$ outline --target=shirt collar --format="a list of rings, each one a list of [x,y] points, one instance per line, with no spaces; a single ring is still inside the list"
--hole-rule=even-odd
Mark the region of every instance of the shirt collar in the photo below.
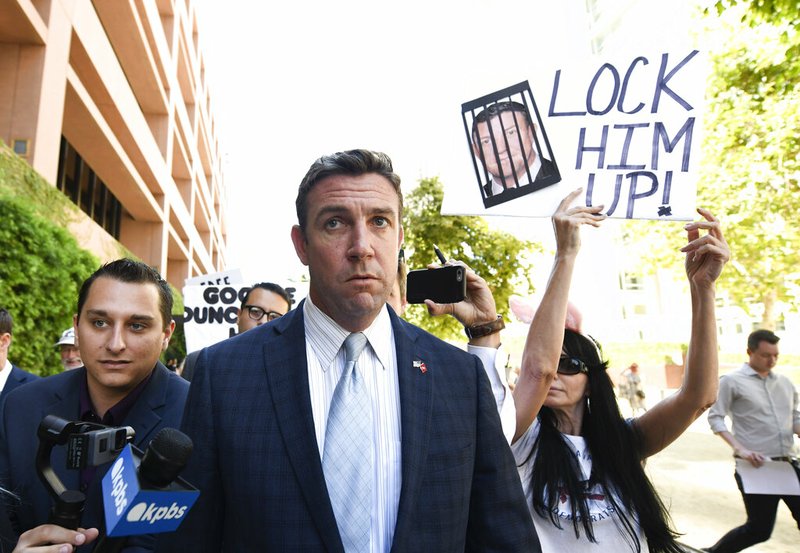
[[[528,173],[523,168],[521,174],[517,175],[517,178],[520,183],[527,183],[520,186],[524,186],[528,184],[533,184],[536,180],[538,174],[542,166],[541,156],[538,151],[535,159],[531,165],[528,168],[531,178],[528,182]],[[505,191],[502,185],[492,179],[491,186],[492,184],[492,195],[498,195]],[[513,186],[514,175],[513,173],[509,176],[507,176],[506,180],[511,180]]]
[[[313,335],[314,339],[309,342],[324,371],[331,367],[346,338],[351,333],[340,326],[336,322],[314,305],[309,294],[304,303],[304,313],[305,327],[307,335]],[[385,370],[388,367],[391,353],[392,333],[391,320],[385,303],[378,315],[369,327],[363,331],[375,355]]]
[[[741,369],[742,373],[749,376],[757,376],[760,378],[766,378],[770,379],[776,377],[771,370],[766,377],[763,377],[754,369],[747,363],[744,363]]]
[[[4,366],[0,370],[0,372],[6,371],[6,372],[10,373],[12,369],[12,365],[10,361],[7,359],[5,362]]]
[[[141,382],[122,399],[108,410],[103,416],[97,413],[89,395],[88,384],[86,370],[85,368],[79,394],[80,420],[90,420],[93,416],[103,424],[110,426],[117,426],[121,425],[149,382],[150,382],[156,370],[151,371],[150,375]]]

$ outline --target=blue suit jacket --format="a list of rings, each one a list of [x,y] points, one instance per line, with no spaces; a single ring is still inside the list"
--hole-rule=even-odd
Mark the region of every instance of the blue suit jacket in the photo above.
[[[183,430],[194,440],[195,449],[184,477],[202,491],[199,499],[175,535],[161,536],[158,551],[227,552],[344,552],[327,491],[314,429],[308,381],[303,305],[275,321],[201,351],[184,416]],[[478,359],[399,319],[392,311],[391,316],[396,345],[401,411],[402,459],[402,486],[392,552],[541,551],[512,456],[504,437],[489,383]],[[412,365],[414,360],[424,361],[428,370],[424,373]]]
[[[0,392],[0,426],[2,423],[2,413],[3,405],[8,394],[13,390],[26,383],[39,379],[39,376],[33,374],[23,370],[17,366],[12,364],[12,369],[6,382],[6,384]]]
[[[12,369],[5,385],[0,393],[0,406],[7,395],[13,390],[26,383],[39,379],[38,376],[23,370],[17,366],[12,364]]]
[[[47,490],[38,477],[35,461],[39,442],[36,431],[45,415],[54,415],[69,421],[79,420],[79,391],[86,369],[82,367],[35,381],[20,388],[7,397],[3,411],[3,423],[0,429],[0,485],[20,495],[20,502],[8,506],[9,514],[15,529],[19,533],[48,521],[52,500]],[[136,433],[133,443],[143,451],[160,429],[166,427],[179,428],[189,384],[158,362],[155,368],[153,376],[126,417],[123,425],[133,427]],[[101,483],[109,464],[98,466],[93,480],[86,493],[87,498],[82,523],[82,527],[104,528]],[[80,471],[66,469],[66,446],[55,446],[50,457],[53,469],[67,489],[80,490]],[[152,550],[152,537],[135,542],[139,545],[151,543],[145,550]]]

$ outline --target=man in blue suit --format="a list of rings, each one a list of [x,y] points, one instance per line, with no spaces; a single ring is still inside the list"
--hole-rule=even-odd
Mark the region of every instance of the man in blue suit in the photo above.
[[[155,270],[143,263],[127,259],[121,259],[102,266],[84,282],[80,291],[74,325],[84,367],[35,381],[9,394],[4,406],[2,427],[0,431],[0,486],[18,495],[19,499],[7,505],[8,515],[17,535],[32,529],[39,535],[49,535],[38,528],[48,522],[52,501],[35,468],[38,444],[37,429],[44,416],[53,415],[69,421],[86,421],[112,426],[131,426],[135,432],[134,444],[143,450],[162,427],[179,427],[189,384],[162,365],[157,359],[167,346],[175,325],[171,318],[172,296],[170,287]],[[87,497],[81,524],[83,528],[104,529],[101,481],[109,465],[79,470],[66,470],[66,446],[53,448],[51,459],[52,468],[68,490],[82,491]],[[152,551],[152,535],[131,540],[129,551]],[[83,540],[87,543],[98,534],[92,532]]]
[[[23,384],[30,382],[39,377],[27,372],[12,364],[8,359],[9,349],[12,341],[13,329],[13,319],[9,312],[4,308],[0,308],[0,407],[9,392]]]
[[[355,150],[322,157],[313,164],[300,185],[296,203],[298,223],[291,232],[298,258],[310,268],[310,294],[299,307],[281,318],[201,351],[182,426],[196,446],[185,477],[202,491],[199,499],[176,534],[160,542],[158,551],[229,552],[391,552],[540,551],[514,463],[503,434],[488,379],[476,358],[399,319],[385,304],[396,278],[398,253],[403,238],[400,181],[386,155],[364,150]],[[342,421],[353,424],[345,437],[355,443],[367,436],[367,445],[336,461],[361,473],[345,481],[328,461],[343,444],[331,438]],[[339,378],[359,380],[368,423],[343,414]],[[345,355],[342,347],[354,334],[367,341],[363,352]],[[352,487],[351,497],[342,497],[341,485]],[[365,516],[353,521],[356,510]]]

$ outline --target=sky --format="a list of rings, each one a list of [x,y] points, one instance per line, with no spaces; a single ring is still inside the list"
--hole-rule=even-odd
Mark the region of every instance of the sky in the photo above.
[[[289,229],[296,221],[294,201],[298,184],[312,162],[322,154],[362,147],[390,154],[406,195],[420,178],[438,176],[446,179],[471,163],[461,120],[460,104],[503,87],[549,73],[555,58],[577,57],[587,52],[585,3],[535,0],[468,0],[463,2],[358,0],[287,2],[195,0],[200,38],[223,157],[224,180],[228,191],[228,269],[241,269],[245,281],[273,280],[282,284],[305,273],[292,248]],[[684,36],[683,28],[672,28],[668,18],[680,11],[673,2],[666,14],[657,14],[657,3],[649,3],[649,23],[637,23],[636,9],[621,9],[628,39],[646,36],[650,45]],[[490,220],[495,226],[515,229],[523,237],[548,243],[552,233],[548,219],[526,219],[525,223]],[[631,5],[621,0],[610,4]]]

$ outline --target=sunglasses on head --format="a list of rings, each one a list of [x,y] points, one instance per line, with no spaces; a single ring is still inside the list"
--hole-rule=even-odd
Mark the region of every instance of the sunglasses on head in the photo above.
[[[560,357],[558,365],[557,372],[561,374],[570,375],[575,375],[581,373],[588,373],[588,368],[584,362],[579,359],[570,357]]]

